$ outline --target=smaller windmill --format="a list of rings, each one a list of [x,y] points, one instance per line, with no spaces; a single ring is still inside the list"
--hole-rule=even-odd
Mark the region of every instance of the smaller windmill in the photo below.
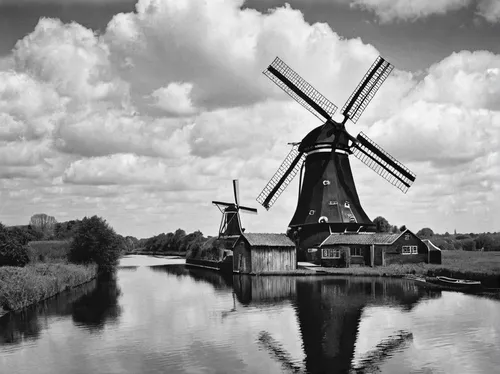
[[[233,179],[234,203],[230,203],[217,201],[212,201],[212,203],[218,207],[222,214],[222,218],[219,230],[219,238],[224,237],[237,235],[241,235],[244,230],[241,226],[241,222],[239,214],[240,210],[244,212],[253,214],[257,214],[257,209],[243,206],[240,205],[239,190],[239,181]]]

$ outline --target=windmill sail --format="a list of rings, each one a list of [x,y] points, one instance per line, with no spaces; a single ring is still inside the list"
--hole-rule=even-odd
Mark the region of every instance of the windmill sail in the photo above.
[[[357,137],[357,143],[355,143],[351,146],[351,150],[356,157],[366,165],[402,191],[406,193],[409,188],[415,180],[415,174],[385,151],[362,132]]]
[[[382,84],[389,75],[393,69],[393,65],[392,65],[380,56],[375,61],[367,72],[362,80],[347,101],[341,111],[343,115],[350,119],[352,122],[356,123],[359,118]]]
[[[270,208],[292,180],[300,169],[305,158],[304,153],[298,151],[298,145],[294,145],[292,149],[280,166],[274,175],[259,195],[256,200],[268,210]]]
[[[321,120],[324,121],[331,119],[338,107],[320,93],[311,85],[301,77],[280,59],[277,57],[263,73],[290,96]]]

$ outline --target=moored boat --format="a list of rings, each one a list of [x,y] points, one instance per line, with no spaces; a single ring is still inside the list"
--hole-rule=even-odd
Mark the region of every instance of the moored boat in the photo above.
[[[471,280],[463,279],[458,279],[442,276],[437,276],[434,282],[441,285],[458,289],[477,290],[481,289],[482,285],[480,281]]]

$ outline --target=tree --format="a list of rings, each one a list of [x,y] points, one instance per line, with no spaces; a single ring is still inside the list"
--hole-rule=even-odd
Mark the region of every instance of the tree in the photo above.
[[[435,235],[432,229],[428,228],[422,228],[422,229],[418,231],[416,235],[420,238],[429,238]]]
[[[408,228],[404,225],[402,225],[399,229],[400,232],[403,232]]]
[[[99,267],[99,272],[111,272],[116,268],[120,255],[120,241],[116,233],[103,218],[94,215],[90,218],[85,217],[81,222],[76,231],[70,249],[69,258],[71,262],[80,263],[96,263]]]
[[[27,245],[23,245],[16,237],[13,233],[8,230],[4,225],[0,223],[0,266],[17,266],[22,267],[29,263],[30,259],[29,258],[28,249]]]
[[[378,216],[373,221],[376,227],[376,232],[390,232],[390,231],[392,227],[389,223],[384,217]]]
[[[461,244],[462,244],[463,250],[468,251],[475,251],[476,249],[476,244],[474,240],[470,238],[466,239],[460,240]]]
[[[396,234],[399,233],[399,230],[397,226],[395,225],[393,226],[392,227],[391,232]]]
[[[476,244],[476,248],[480,249],[484,249],[486,251],[491,251],[494,245],[494,241],[492,237],[485,234],[481,234],[474,239],[474,240]]]
[[[36,214],[31,217],[30,222],[30,226],[36,230],[43,233],[44,237],[53,235],[55,226],[57,222],[55,218],[46,214]]]

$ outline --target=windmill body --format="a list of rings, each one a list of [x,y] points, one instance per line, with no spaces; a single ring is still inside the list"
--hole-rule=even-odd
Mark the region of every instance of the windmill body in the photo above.
[[[239,197],[239,180],[233,180],[234,203],[223,202],[219,201],[212,201],[212,203],[218,207],[222,214],[221,222],[219,230],[219,238],[236,237],[243,234],[244,230],[241,225],[241,221],[239,213],[240,210],[247,213],[257,214],[257,209],[239,205],[240,198]]]
[[[348,157],[352,154],[392,184],[405,192],[415,180],[414,174],[365,135],[361,133],[355,138],[347,132],[345,125],[348,119],[355,123],[391,71],[393,66],[379,56],[341,110],[344,118],[341,123],[332,119],[337,107],[317,91],[282,61],[277,57],[263,73],[288,94],[321,120],[323,124],[310,131],[299,143],[294,143],[292,149],[257,199],[266,209],[270,208],[296,175],[300,172],[298,204],[289,225],[289,235],[298,245],[299,255],[306,250],[318,246],[331,232],[360,231],[373,231],[374,225],[362,207],[355,185]]]

